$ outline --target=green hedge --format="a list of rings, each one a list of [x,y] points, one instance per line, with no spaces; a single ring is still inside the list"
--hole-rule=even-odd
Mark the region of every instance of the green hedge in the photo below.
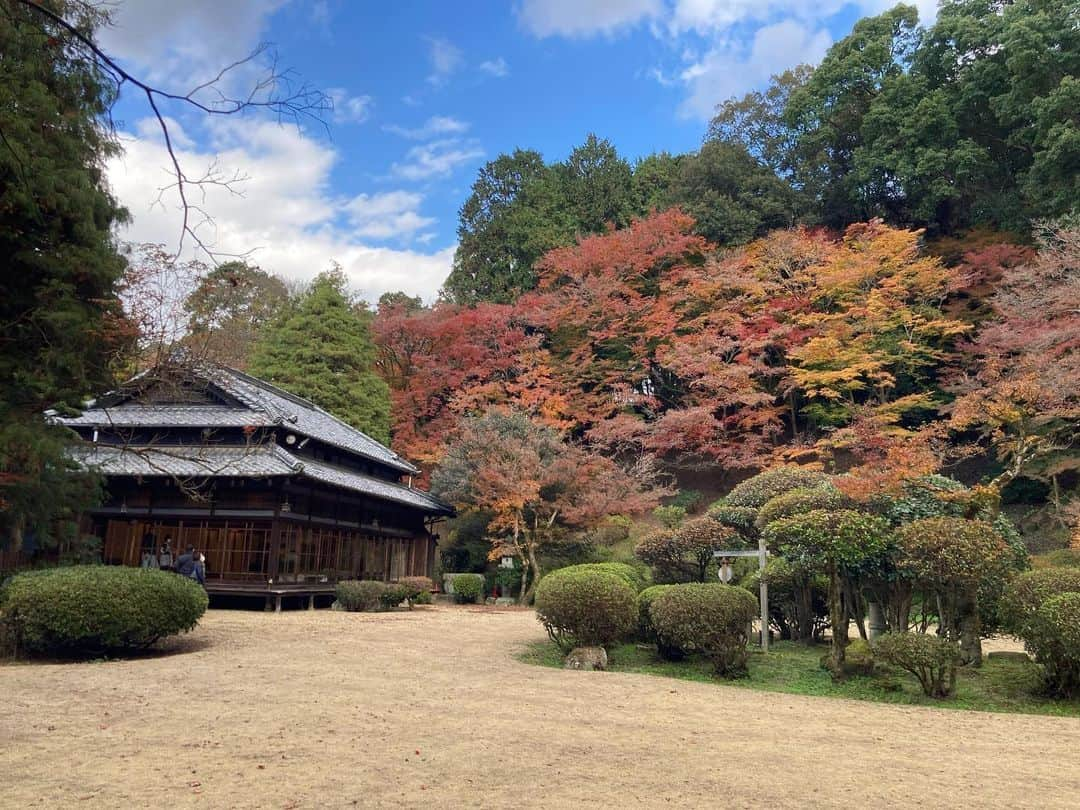
[[[924,693],[928,696],[940,699],[951,696],[955,688],[955,676],[959,655],[958,647],[947,639],[920,633],[891,633],[880,636],[875,642],[874,650],[881,659],[910,673],[918,679]]]
[[[693,583],[676,586],[660,594],[651,602],[650,619],[660,644],[686,652],[699,652],[711,658],[717,674],[726,677],[739,677],[747,673],[747,629],[759,609],[757,600],[743,588],[717,583]]]
[[[632,565],[626,563],[607,562],[603,563],[585,563],[558,569],[559,571],[576,570],[589,570],[604,571],[615,575],[627,583],[637,593],[643,590],[649,583],[649,579],[646,573]]]
[[[1056,696],[1070,698],[1080,695],[1080,592],[1072,592],[1054,596],[1041,605],[1026,626],[1025,646],[1043,666],[1046,690]]]
[[[557,570],[540,580],[536,593],[535,604],[538,617],[552,639],[565,653],[578,646],[609,645],[629,635],[635,626],[637,615],[637,594],[627,580],[602,565],[580,565]]]
[[[382,608],[383,600],[387,587],[382,581],[370,581],[347,580],[336,583],[335,591],[336,603],[342,609],[352,612],[363,612],[376,611]]]
[[[484,576],[479,574],[462,573],[453,577],[451,581],[455,601],[459,603],[475,603],[483,596]]]
[[[72,566],[33,571],[13,576],[0,591],[0,621],[4,626],[4,634],[20,651],[71,656],[97,655],[144,648],[167,636],[192,630],[208,606],[207,593],[191,579],[158,570],[115,566]]]

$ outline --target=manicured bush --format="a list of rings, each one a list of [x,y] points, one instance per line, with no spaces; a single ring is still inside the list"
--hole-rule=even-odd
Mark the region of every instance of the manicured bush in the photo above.
[[[770,469],[758,474],[736,486],[724,499],[725,506],[759,509],[775,496],[797,489],[815,488],[828,482],[829,476],[819,471],[790,465]]]
[[[959,655],[956,645],[949,640],[930,635],[917,633],[889,633],[878,638],[874,646],[879,658],[912,674],[918,679],[924,694],[939,699],[950,697],[955,689],[956,671]]]
[[[848,499],[831,483],[813,488],[797,488],[773,497],[760,508],[755,519],[755,524],[758,529],[762,529],[775,520],[789,517],[818,509],[833,510],[844,508],[848,505]]]
[[[680,526],[686,518],[687,512],[685,506],[671,505],[654,507],[652,514],[662,525],[669,529],[674,529]]]
[[[401,583],[389,583],[380,597],[380,601],[384,609],[391,610],[397,607],[408,598],[409,588]]]
[[[461,604],[477,602],[482,597],[484,580],[483,575],[479,574],[458,574],[451,579],[455,602]]]
[[[415,577],[404,577],[398,582],[406,591],[405,599],[408,601],[410,609],[413,605],[420,604],[431,604],[432,600],[432,592],[434,589],[434,584],[430,578],[421,576]]]
[[[730,505],[722,500],[711,505],[708,511],[708,516],[725,526],[732,528],[748,541],[757,537],[756,521],[757,509],[748,507]]]
[[[747,659],[748,627],[758,611],[758,601],[743,588],[717,583],[694,583],[676,586],[656,596],[651,602],[650,619],[660,643],[687,652],[700,652],[711,659],[717,674],[724,677],[738,677],[747,673]]]
[[[1070,698],[1080,695],[1080,592],[1070,592],[1051,597],[1042,604],[1031,619],[1026,623],[1024,640],[1026,647],[1043,667],[1046,691],[1056,696]]]
[[[1011,582],[1002,601],[1002,611],[1005,624],[1011,631],[1022,638],[1026,638],[1028,623],[1048,600],[1062,594],[1080,592],[1080,568],[1050,568],[1038,569],[1020,574]]]
[[[704,581],[708,567],[713,562],[713,550],[733,545],[742,545],[741,541],[733,543],[732,538],[736,536],[735,531],[709,516],[691,519],[676,529],[655,532],[643,538],[635,548],[635,556],[655,569],[657,578],[671,582],[689,581]]]
[[[538,618],[544,626],[552,640],[566,653],[577,646],[609,645],[630,634],[634,628],[637,616],[637,593],[626,579],[601,564],[573,566],[552,572],[541,580],[537,589],[535,603]]]
[[[868,642],[860,638],[851,641],[845,652],[844,673],[850,675],[857,675],[868,676],[873,673],[875,662],[873,650]]]
[[[657,639],[651,621],[649,613],[653,600],[663,593],[677,586],[672,584],[661,584],[651,586],[641,591],[638,595],[638,620],[637,635],[640,641],[647,643],[655,643]]]
[[[345,580],[337,583],[335,587],[336,605],[344,610],[352,612],[365,612],[376,611],[382,608],[382,598],[385,594],[387,587],[385,583],[378,581]]]
[[[637,593],[644,589],[649,583],[649,579],[645,570],[626,563],[606,562],[602,563],[585,563],[567,567],[559,570],[594,570],[603,571],[614,574],[627,583]]]
[[[19,651],[81,656],[144,648],[165,637],[193,629],[207,608],[208,598],[204,590],[192,580],[159,570],[114,566],[73,566],[33,571],[13,576],[0,590],[0,621],[4,626],[4,634]]]

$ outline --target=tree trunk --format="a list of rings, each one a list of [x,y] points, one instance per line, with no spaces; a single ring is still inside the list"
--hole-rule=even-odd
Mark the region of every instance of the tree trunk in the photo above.
[[[981,666],[982,660],[981,629],[981,622],[978,611],[977,597],[965,600],[960,611],[960,657],[963,664],[976,667]]]
[[[848,619],[841,580],[835,563],[830,565],[829,602],[831,631],[832,637],[829,661],[829,666],[834,678],[842,677],[848,641]]]
[[[535,554],[535,547],[531,543],[527,545],[528,560],[532,575],[527,592],[523,589],[520,605],[528,605],[532,598],[536,587],[541,577],[540,567]]]
[[[528,559],[523,553],[521,556],[522,576],[518,598],[518,605],[526,605],[525,599],[530,583],[530,571]]]

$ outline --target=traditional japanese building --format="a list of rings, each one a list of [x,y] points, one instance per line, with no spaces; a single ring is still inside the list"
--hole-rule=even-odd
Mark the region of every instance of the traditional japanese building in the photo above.
[[[268,607],[290,596],[313,597],[332,592],[336,580],[350,578],[393,581],[405,576],[432,576],[435,554],[434,524],[454,511],[450,506],[412,484],[419,470],[387,447],[303,399],[246,374],[220,366],[203,364],[158,369],[133,379],[119,389],[89,404],[79,416],[53,418],[78,432],[84,443],[75,449],[80,461],[104,474],[108,497],[88,518],[90,531],[102,539],[106,564],[139,565],[151,551],[153,565],[165,544],[176,554],[191,544],[206,555],[207,589],[211,594],[265,595]]]

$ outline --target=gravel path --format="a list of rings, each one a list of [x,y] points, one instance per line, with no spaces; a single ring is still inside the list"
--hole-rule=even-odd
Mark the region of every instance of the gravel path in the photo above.
[[[375,807],[602,807],[652,806],[801,807],[1079,807],[1080,798],[1080,720],[952,711],[783,695],[631,674],[568,672],[519,664],[512,654],[543,634],[530,611],[439,607],[389,614],[210,612],[197,632],[174,645],[174,653],[130,661],[69,665],[0,666],[0,807],[201,807],[274,808]]]

